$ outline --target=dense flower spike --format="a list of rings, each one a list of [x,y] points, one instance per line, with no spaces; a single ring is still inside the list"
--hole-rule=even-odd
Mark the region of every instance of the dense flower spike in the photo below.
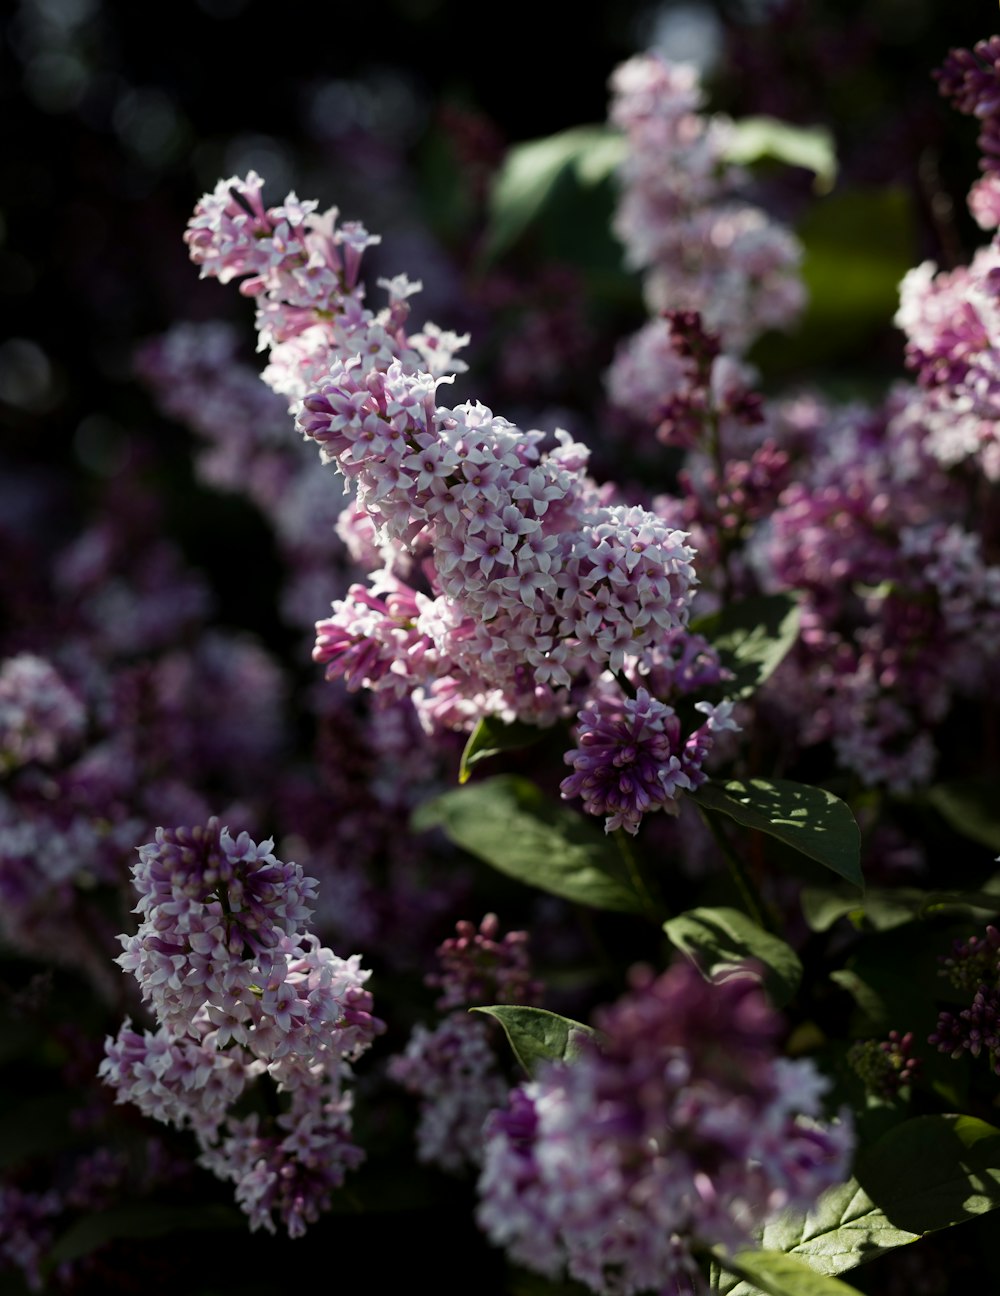
[[[955,1059],[968,1052],[975,1058],[985,1051],[994,1071],[1000,1076],[1000,930],[991,925],[986,928],[985,937],[972,936],[965,941],[955,940],[951,955],[942,957],[942,971],[956,988],[973,995],[971,1005],[957,1013],[946,1011],[940,1012],[935,1031],[929,1037],[929,1042]]]
[[[555,1279],[565,1271],[595,1292],[619,1295],[669,1288],[670,1283],[695,1272],[691,1247],[719,1245],[731,1249],[751,1244],[753,1230],[786,1206],[806,1206],[845,1174],[852,1143],[851,1126],[822,1124],[819,1098],[827,1084],[808,1061],[789,1062],[774,1055],[778,1022],[755,980],[741,976],[720,984],[707,983],[692,966],[683,962],[656,979],[648,971],[635,974],[632,992],[597,1019],[602,1041],[584,1040],[574,1064],[548,1064],[534,1081],[514,1093],[509,1108],[490,1119],[482,1180],[479,1222],[495,1242],[506,1247],[512,1259]]]
[[[257,845],[244,833],[235,839],[213,819],[205,827],[158,831],[155,842],[141,848],[134,875],[143,920],[135,937],[121,937],[125,952],[117,962],[134,973],[159,1022],[159,1030],[140,1035],[126,1022],[116,1040],[108,1040],[101,1076],[118,1090],[118,1101],[132,1101],[156,1119],[195,1131],[202,1150],[201,1163],[236,1184],[236,1197],[255,1227],[275,1228],[275,1215],[295,1237],[328,1206],[330,1192],[364,1156],[350,1141],[349,1063],[366,1049],[383,1026],[373,1015],[359,956],[341,959],[304,928],[317,885],[297,866],[276,860],[269,841]],[[289,1097],[273,1131],[260,1129],[258,1119],[235,1120],[230,1109],[248,1086],[257,1079]]]
[[[704,117],[702,94],[694,67],[672,64],[656,54],[644,54],[622,64],[612,76],[611,122],[625,132],[629,148],[620,173],[622,195],[614,224],[630,267],[643,270],[647,301],[652,310],[700,310],[711,329],[721,332],[727,349],[741,353],[764,329],[785,327],[798,315],[805,298],[798,272],[800,248],[789,231],[737,197],[742,176],[725,158],[729,127],[724,119]]]
[[[433,697],[453,682],[473,705],[536,721],[548,718],[569,686],[624,667],[626,660],[652,662],[659,639],[685,624],[695,576],[685,536],[640,507],[608,506],[584,473],[587,451],[560,432],[556,449],[543,453],[540,432],[523,432],[481,405],[436,408],[432,378],[408,373],[395,361],[385,373],[354,362],[333,365],[328,382],[305,400],[299,425],[358,488],[358,499],[386,536],[410,547],[430,547],[436,598],[414,601],[405,617],[377,618],[368,634],[355,609],[365,597],[360,589],[319,628],[318,659],[344,663],[352,678],[373,687],[425,685]]]
[[[509,931],[500,938],[500,925],[496,914],[484,916],[477,929],[470,921],[460,920],[456,927],[456,935],[445,940],[435,952],[442,971],[428,974],[426,983],[441,990],[436,1006],[442,1010],[468,1005],[535,1003],[540,999],[542,987],[532,976],[527,933],[523,931]]]
[[[891,1031],[886,1039],[857,1041],[848,1051],[847,1061],[864,1083],[868,1092],[890,1100],[895,1097],[918,1076],[921,1068],[921,1059],[911,1055],[914,1033]]]
[[[709,718],[689,736],[683,736],[676,712],[640,687],[635,699],[616,696],[599,697],[578,716],[577,747],[563,757],[576,771],[560,784],[563,798],[582,797],[587,813],[606,816],[605,831],[621,827],[635,836],[644,815],[660,809],[676,815],[679,793],[696,789],[707,778],[701,768],[718,732],[739,729],[731,715],[732,703],[694,705]]]
[[[521,430],[478,403],[438,408],[435,389],[458,368],[451,357],[459,341],[430,327],[408,338],[403,329],[413,285],[401,278],[386,283],[391,305],[377,317],[363,308],[357,268],[370,238],[359,226],[336,227],[336,211],[319,218],[291,194],[283,208],[263,209],[259,176],[224,182],[199,204],[186,236],[195,262],[221,280],[244,276],[243,291],[260,299],[261,345],[272,347],[267,380],[296,403],[299,427],[355,488],[359,508],[375,523],[375,538],[423,556],[432,597],[405,590],[387,567],[368,592],[356,585],[319,626],[316,657],[355,686],[414,693],[428,726],[467,727],[489,711],[546,724],[566,708],[567,691],[631,660],[651,662],[657,639],[686,623],[694,576],[685,536],[638,507],[609,506],[585,473],[587,451],[559,431],[555,450],[541,451],[542,433]],[[378,598],[388,588],[396,605]]]
[[[969,197],[970,208],[983,229],[996,229],[1000,224],[1000,89],[1000,37],[978,42],[971,50],[953,49],[936,75],[941,93],[950,99],[955,108],[978,119],[981,125],[978,143],[981,154],[980,165],[985,174],[974,186]]]
[[[501,937],[497,915],[488,913],[477,927],[464,919],[457,924],[456,935],[444,941],[435,952],[440,970],[427,975],[425,982],[441,991],[435,1006],[446,1014],[434,1029],[416,1025],[403,1053],[390,1059],[389,1075],[420,1100],[417,1140],[419,1158],[454,1174],[482,1162],[484,1124],[490,1113],[504,1103],[508,1090],[494,1051],[495,1025],[467,1010],[471,1007],[495,1004],[535,1004],[541,999],[542,985],[533,978],[525,931],[511,931]]]

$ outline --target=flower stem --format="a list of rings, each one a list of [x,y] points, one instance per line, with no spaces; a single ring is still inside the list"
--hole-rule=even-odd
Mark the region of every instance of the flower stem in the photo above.
[[[702,817],[725,858],[734,882],[744,906],[751,917],[766,930],[773,931],[773,926],[760,899],[758,892],[742,860],[733,847],[714,815],[699,806]]]
[[[613,835],[620,853],[623,859],[634,890],[641,900],[650,917],[659,922],[668,918],[669,913],[663,904],[655,899],[648,887],[628,836],[623,828],[614,829]]]

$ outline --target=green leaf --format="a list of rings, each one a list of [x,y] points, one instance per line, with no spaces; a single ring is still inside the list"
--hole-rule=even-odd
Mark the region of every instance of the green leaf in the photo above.
[[[742,825],[768,833],[824,865],[850,882],[862,888],[863,880],[860,863],[860,832],[849,807],[832,793],[820,788],[788,781],[752,779],[730,781],[722,785],[712,782],[705,784],[692,795],[705,810],[726,814]]]
[[[857,1296],[857,1290],[831,1276],[818,1272],[796,1256],[773,1250],[745,1250],[733,1256],[719,1255],[719,1264],[742,1279],[740,1290],[763,1293],[767,1296]]]
[[[540,215],[553,196],[560,181],[571,174],[581,186],[591,187],[606,179],[625,157],[627,149],[625,138],[605,125],[575,127],[555,135],[517,145],[508,152],[493,185],[489,203],[490,215],[485,244],[485,255],[488,261],[510,248]]]
[[[918,1234],[896,1227],[872,1201],[855,1179],[828,1190],[808,1212],[787,1211],[772,1219],[764,1228],[761,1244],[764,1249],[796,1257],[820,1274],[832,1276],[845,1272],[888,1251],[917,1240]],[[758,1296],[759,1289],[754,1283],[731,1278],[720,1283],[720,1296]]]
[[[747,699],[770,676],[797,640],[800,616],[797,601],[792,594],[783,593],[753,598],[726,606],[717,612],[698,619],[690,625],[691,631],[702,634],[718,650],[723,665],[733,673],[734,679],[722,685],[722,696],[735,699]]]
[[[988,888],[982,891],[957,893],[924,891],[916,888],[870,888],[862,896],[852,889],[833,887],[804,887],[801,896],[802,913],[810,928],[817,932],[827,931],[839,918],[847,916],[858,929],[887,931],[914,921],[929,919],[950,912],[963,912],[978,916],[986,916],[1000,912],[1000,894],[993,894]]]
[[[152,1203],[135,1203],[113,1207],[78,1219],[56,1242],[46,1257],[46,1265],[52,1269],[75,1260],[114,1240],[159,1237],[175,1232],[210,1229],[232,1229],[245,1227],[245,1219],[241,1213],[231,1208],[217,1205],[195,1206],[168,1206]]]
[[[997,777],[983,776],[946,781],[930,788],[927,794],[930,803],[954,830],[963,836],[980,843],[995,851],[1000,851],[1000,808],[997,796]]]
[[[823,327],[847,334],[849,323],[854,322],[854,342],[873,326],[883,327],[898,307],[898,284],[914,261],[915,223],[912,198],[900,185],[878,188],[844,188],[812,206],[798,231],[804,245],[803,275],[810,298],[806,326]]]
[[[469,737],[462,754],[459,771],[459,784],[468,782],[473,767],[481,761],[505,751],[520,749],[538,742],[544,732],[536,726],[520,722],[506,722],[495,716],[485,716],[480,719]]]
[[[671,942],[686,953],[699,967],[708,979],[717,980],[752,960],[762,965],[762,982],[776,1007],[782,1007],[792,999],[801,980],[802,966],[795,952],[783,941],[767,932],[744,913],[730,908],[698,908],[681,914],[665,922],[664,930]]]
[[[806,127],[796,126],[768,116],[754,116],[732,123],[724,155],[729,161],[739,164],[748,164],[768,158],[810,170],[814,173],[816,192],[827,193],[832,189],[837,176],[837,162],[834,140],[831,132],[823,126]]]
[[[860,1157],[856,1170],[858,1181],[895,1227],[921,1234],[948,1227],[1000,1207],[1000,1130],[977,1118],[965,1115],[918,1116],[893,1128]]]
[[[509,1005],[492,1005],[472,1009],[492,1016],[500,1023],[506,1034],[516,1058],[532,1078],[542,1063],[556,1061],[572,1062],[578,1054],[582,1038],[595,1035],[592,1028],[573,1020],[548,1011],[532,1007]]]
[[[648,913],[649,905],[637,891],[612,840],[579,814],[546,798],[531,782],[513,775],[502,775],[444,793],[416,810],[411,823],[416,832],[440,826],[454,843],[511,877],[576,902],[596,908],[634,913]]]

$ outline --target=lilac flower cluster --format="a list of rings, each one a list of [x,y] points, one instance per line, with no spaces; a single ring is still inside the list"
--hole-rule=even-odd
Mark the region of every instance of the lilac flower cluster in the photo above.
[[[82,737],[85,724],[85,713],[82,704],[49,662],[35,654],[23,653],[0,663],[0,772],[36,761],[51,765],[65,748]]]
[[[686,962],[655,979],[647,970],[634,974],[632,992],[597,1018],[601,1040],[585,1039],[575,1062],[547,1064],[534,1081],[514,1091],[508,1108],[490,1119],[480,1189],[479,1225],[518,1263],[556,1280],[565,1272],[596,1292],[624,1296],[649,1290],[673,1290],[672,1283],[697,1280],[694,1252],[717,1244],[731,1250],[751,1244],[754,1230],[785,1207],[805,1207],[845,1175],[854,1139],[849,1122],[823,1124],[820,1097],[827,1084],[809,1061],[788,1061],[775,1055],[778,1021],[754,979],[738,978],[712,985]]]
[[[276,860],[269,840],[257,845],[244,833],[235,839],[213,819],[204,828],[158,830],[155,841],[141,848],[133,873],[142,921],[136,935],[122,937],[121,967],[135,976],[158,1021],[157,1031],[138,1034],[127,1020],[115,1040],[108,1039],[100,1076],[118,1091],[117,1102],[133,1101],[146,1115],[196,1132],[203,1165],[236,1185],[236,1196],[254,1228],[275,1229],[275,1217],[296,1237],[328,1206],[331,1192],[364,1156],[350,1139],[350,1062],[366,1050],[383,1026],[373,1015],[359,955],[342,960],[305,929],[317,884],[297,866]],[[265,1126],[257,1113],[238,1120],[230,1110],[254,1082],[275,1086],[283,1111]]]
[[[356,224],[336,228],[336,212],[320,217],[291,195],[282,208],[263,209],[260,178],[226,181],[199,204],[186,236],[195,262],[222,281],[244,275],[243,291],[258,298],[261,344],[272,348],[266,380],[297,402],[299,426],[355,487],[359,507],[374,522],[374,538],[413,553],[432,589],[429,596],[402,584],[395,567],[385,567],[368,590],[356,585],[319,626],[316,657],[353,685],[413,694],[427,725],[466,728],[485,712],[547,723],[565,709],[569,687],[632,662],[653,663],[658,638],[685,623],[694,577],[685,538],[642,509],[608,505],[585,473],[587,451],[559,432],[557,449],[542,453],[540,432],[523,432],[479,404],[437,408],[436,385],[456,370],[453,353],[460,341],[427,325],[420,335],[404,333],[412,285],[402,277],[386,282],[391,304],[377,316],[364,308],[358,275],[361,254],[373,239]]]
[[[985,229],[996,229],[1000,224],[1000,37],[994,36],[975,45],[971,51],[963,49],[952,50],[936,75],[941,93],[950,99],[954,107],[963,113],[974,116],[981,124],[978,143],[981,154],[980,166],[985,174],[974,186],[969,196],[969,205],[980,226]]]
[[[241,293],[258,299],[257,320],[261,348],[271,351],[264,381],[295,403],[327,375],[332,359],[362,353],[366,364],[385,366],[393,359],[403,359],[408,369],[423,369],[437,376],[453,375],[466,367],[454,354],[469,340],[429,323],[419,332],[408,336],[403,329],[409,314],[408,298],[422,286],[401,275],[383,282],[390,304],[376,315],[363,306],[364,288],[358,278],[364,250],[380,241],[358,222],[337,223],[339,214],[336,207],[317,215],[315,201],[300,202],[292,192],[281,206],[265,209],[262,198],[263,180],[252,171],[247,177],[224,180],[198,203],[185,237],[193,261],[200,266],[201,275],[214,277],[223,283],[241,277]]]
[[[103,993],[110,993],[106,948],[124,914],[114,915],[128,882],[128,864],[136,840],[153,831],[158,814],[196,820],[210,813],[202,789],[209,783],[227,806],[247,819],[282,742],[283,679],[271,657],[248,636],[205,629],[208,589],[184,567],[173,547],[148,535],[157,523],[146,496],[132,488],[129,503],[48,560],[27,549],[47,610],[19,627],[13,615],[2,646],[17,649],[0,670],[0,930],[5,941],[25,954],[82,968]],[[137,508],[149,514],[140,524],[129,513]]]
[[[364,679],[410,689],[423,686],[432,699],[455,688],[482,707],[537,722],[558,713],[559,697],[578,679],[595,679],[607,669],[622,670],[626,660],[654,660],[658,638],[685,623],[694,577],[685,537],[639,507],[607,506],[584,473],[587,452],[562,432],[557,449],[542,453],[540,432],[523,432],[480,405],[434,408],[434,381],[427,375],[408,375],[397,362],[384,373],[353,363],[334,365],[328,381],[305,401],[299,424],[358,486],[358,499],[391,537],[411,546],[423,541],[432,547],[436,598],[414,601],[379,645],[398,640],[398,651],[381,655],[379,670]],[[350,602],[335,606],[336,616],[319,624],[318,659],[334,663],[370,638]]]
[[[609,695],[596,698],[578,717],[577,746],[563,757],[576,771],[560,784],[563,798],[583,797],[585,812],[606,817],[605,832],[621,827],[634,836],[645,814],[659,810],[677,814],[679,793],[694,790],[708,777],[701,768],[719,733],[740,728],[732,718],[732,703],[695,703],[696,709],[706,715],[706,721],[686,737],[682,735],[680,721],[674,709],[639,688],[635,699]]]
[[[768,699],[783,707],[802,744],[832,740],[839,762],[856,771],[867,785],[881,783],[903,791],[928,781],[936,759],[931,731],[946,713],[955,694],[972,694],[992,680],[1000,609],[1000,570],[985,559],[981,536],[960,524],[970,509],[963,490],[940,468],[929,445],[919,403],[898,391],[883,412],[847,414],[825,447],[816,446],[779,498],[755,557],[758,574],[766,587],[798,590],[803,596],[802,636],[796,654],[784,663],[767,689]]]
[[[417,1137],[418,1158],[454,1174],[482,1162],[483,1126],[490,1112],[504,1104],[509,1089],[498,1065],[490,1022],[482,1015],[469,1013],[468,1007],[498,1003],[535,1004],[541,996],[541,986],[532,977],[525,932],[513,931],[500,938],[497,916],[489,913],[477,928],[469,921],[458,922],[455,936],[444,941],[436,952],[441,971],[428,974],[426,983],[441,990],[435,1006],[446,1014],[434,1029],[417,1024],[403,1052],[390,1059],[389,1076],[421,1100]]]
[[[740,171],[725,160],[730,124],[720,117],[705,117],[697,73],[692,66],[673,64],[653,53],[629,59],[613,73],[610,118],[625,134],[629,150],[620,172],[622,193],[613,228],[625,246],[628,266],[644,271],[645,293],[650,310],[699,310],[710,328],[721,333],[727,350],[741,353],[765,329],[786,327],[798,315],[805,298],[798,270],[800,247],[789,231],[737,196],[743,180]]]
[[[990,924],[983,937],[973,936],[964,941],[955,940],[951,955],[942,958],[942,971],[956,988],[973,995],[971,1004],[957,1013],[942,1011],[929,1041],[941,1051],[957,1059],[967,1052],[976,1057],[985,1052],[994,1071],[1000,1076],[1000,930]]]
[[[890,1099],[896,1096],[918,1076],[921,1069],[921,1060],[911,1053],[914,1038],[912,1031],[901,1034],[893,1029],[885,1039],[856,1041],[848,1051],[847,1060],[855,1072],[864,1083],[867,1091],[881,1097]]]

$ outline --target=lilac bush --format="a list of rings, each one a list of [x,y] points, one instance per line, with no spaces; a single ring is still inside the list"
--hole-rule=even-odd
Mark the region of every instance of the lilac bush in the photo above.
[[[929,1275],[989,1262],[988,1214],[1000,1205],[1000,988],[997,662],[1000,639],[997,242],[1000,219],[1000,37],[947,53],[935,77],[944,102],[978,122],[980,165],[963,226],[932,169],[936,127],[917,114],[923,206],[871,178],[882,161],[789,108],[790,121],[712,111],[729,83],[656,51],[626,57],[610,75],[608,121],[505,147],[489,122],[451,109],[414,165],[451,200],[418,226],[415,173],[388,140],[357,83],[314,91],[342,117],[364,100],[349,144],[317,132],[324,170],[269,144],[277,190],[315,185],[324,198],[277,197],[257,160],[197,152],[222,171],[173,242],[190,257],[189,306],[132,348],[133,377],[155,431],[119,434],[103,415],[79,421],[74,451],[96,478],[68,519],[72,466],[19,449],[0,506],[0,1047],[14,1063],[0,1176],[0,1263],[19,1291],[112,1292],[148,1287],[142,1257],[200,1296],[273,1290],[298,1268],[363,1263],[376,1286],[419,1277],[493,1292],[777,1296],[896,1291],[924,1258]],[[0,345],[0,407],[45,414],[36,344]],[[196,1230],[226,1259],[212,1279],[183,1266]],[[32,21],[23,15],[13,48],[31,74]],[[795,25],[793,6],[754,21]]]

